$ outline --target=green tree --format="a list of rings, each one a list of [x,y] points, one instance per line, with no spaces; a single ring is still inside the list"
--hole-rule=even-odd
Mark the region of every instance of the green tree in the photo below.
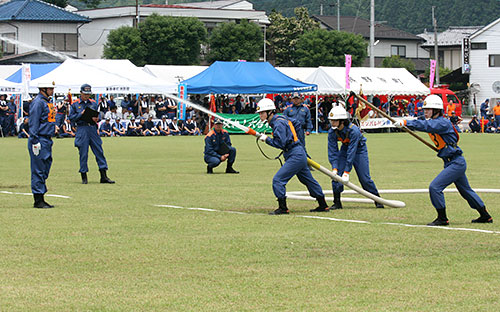
[[[148,64],[165,64],[182,65],[199,64],[199,59],[201,48],[201,44],[205,42],[207,33],[204,24],[196,18],[192,17],[179,17],[161,16],[154,14],[139,24],[140,33],[146,55],[145,58]]]
[[[384,58],[382,62],[381,67],[388,68],[403,68],[407,69],[410,73],[415,74],[415,64],[410,60],[404,59],[397,55],[392,55],[394,56]]]
[[[145,56],[146,56],[144,45],[141,40],[140,31],[133,27],[123,26],[121,27],[110,31],[103,52],[103,57],[107,59],[127,59],[138,66],[142,66],[146,64]]]
[[[45,2],[55,5],[59,7],[64,8],[69,4],[73,4],[73,2],[77,2],[78,4],[82,4],[87,8],[96,8],[100,5],[101,1],[102,0],[81,0],[77,1],[61,0],[42,0]]]
[[[275,60],[275,65],[280,66],[293,66],[295,62],[293,57],[295,48],[299,37],[306,32],[315,29],[319,29],[319,24],[310,17],[307,9],[303,7],[299,7],[294,10],[296,16],[290,18],[284,17],[279,13],[273,11],[269,17],[271,24],[269,27],[268,32],[267,42],[269,50],[270,58]]]
[[[68,1],[66,0],[42,0],[45,2],[55,5],[59,7],[64,8],[68,5]]]
[[[362,36],[345,32],[333,31],[329,31],[322,29],[317,29],[304,33],[298,40],[296,45],[295,58],[297,66],[317,67],[318,66],[345,66],[345,54],[352,54],[352,66],[361,66],[367,56],[367,43]]]
[[[210,49],[207,58],[210,63],[218,60],[223,61],[235,61],[239,59],[243,59],[249,61],[257,61],[261,53],[263,46],[263,35],[260,28],[257,24],[243,20],[238,24],[233,22],[220,24],[213,30],[209,39]]]

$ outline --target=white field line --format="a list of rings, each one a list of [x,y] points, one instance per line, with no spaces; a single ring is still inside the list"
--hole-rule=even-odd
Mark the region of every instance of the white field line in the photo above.
[[[387,222],[374,222],[359,220],[342,219],[330,217],[315,216],[305,215],[294,215],[294,217],[312,219],[316,219],[334,221],[338,222],[359,223],[364,224],[383,225],[387,225],[405,227],[421,228],[443,230],[460,231],[475,232],[491,234],[500,234],[500,231],[495,231],[479,229],[469,228],[459,228],[444,226],[435,226],[419,225],[399,223]],[[205,208],[197,208],[185,207],[170,205],[152,205],[158,207],[173,208],[177,209],[194,210],[212,212],[229,213],[245,215],[266,215],[261,213],[250,213],[234,211],[228,211]]]
[[[34,194],[30,193],[22,193],[16,192],[4,191],[0,191],[0,193],[5,194],[16,195],[20,195],[31,196]],[[71,197],[63,195],[51,194],[46,194],[44,195],[48,197],[52,197],[63,198],[70,199]]]

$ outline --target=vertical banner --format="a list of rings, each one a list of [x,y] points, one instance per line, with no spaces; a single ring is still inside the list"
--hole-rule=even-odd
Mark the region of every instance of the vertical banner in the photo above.
[[[185,120],[186,118],[186,104],[182,101],[178,103],[178,119],[181,120]],[[178,97],[182,99],[187,99],[187,88],[186,84],[180,83],[178,86]]]
[[[434,83],[435,73],[436,64],[436,60],[431,60],[430,63],[430,69],[429,84],[429,88],[432,88]]]
[[[469,37],[465,37],[462,42],[462,74],[470,74],[470,39]]]
[[[350,85],[349,74],[351,66],[352,60],[352,56],[350,55],[345,55],[345,89],[350,89]]]
[[[19,94],[15,95],[11,95],[14,97],[14,103],[17,109],[16,108],[15,116],[15,120],[16,120],[23,117],[23,111],[22,106],[21,95]]]
[[[19,112],[17,116],[20,117],[24,117],[23,114],[22,104],[24,100],[28,101],[30,99],[29,92],[29,84],[31,80],[31,69],[30,64],[27,64],[23,63],[22,66],[22,93],[19,106]]]

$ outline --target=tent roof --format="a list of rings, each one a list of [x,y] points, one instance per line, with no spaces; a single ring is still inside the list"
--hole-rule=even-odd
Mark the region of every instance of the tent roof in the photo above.
[[[143,69],[145,72],[172,84],[177,84],[181,81],[185,80],[194,76],[198,74],[208,68],[208,66],[181,65],[145,65]]]
[[[0,79],[5,79],[10,76],[21,68],[21,65],[0,65]]]
[[[56,84],[56,92],[65,93],[70,89],[75,93],[78,93],[82,84],[87,83],[91,85],[93,93],[157,93],[161,94],[177,92],[177,86],[164,81],[146,73],[127,60],[103,60],[99,59],[87,60],[80,60],[68,59],[58,67],[52,71],[30,82],[30,92],[37,92],[37,85],[39,81],[54,81]]]
[[[226,94],[271,93],[279,93],[297,91],[316,91],[316,85],[304,83],[293,79],[276,70],[272,65],[267,62],[227,62],[217,61],[204,71],[197,75],[182,82],[187,85],[187,93],[209,94],[207,93]]]
[[[318,68],[316,67],[276,67],[277,70],[291,78],[302,82],[306,82],[306,78],[307,78]]]
[[[28,64],[30,65],[31,75],[31,79],[33,80],[46,74],[58,67],[61,63],[49,63],[47,64]],[[9,76],[6,80],[17,83],[21,83],[22,81],[22,65],[16,72]]]
[[[380,68],[358,67],[352,67],[350,70],[350,89],[346,91],[352,91],[359,93],[361,88],[364,95],[425,95],[431,93],[428,88],[404,68]],[[337,85],[342,88],[342,93],[345,86],[345,67],[320,67],[305,81],[318,84],[320,93],[335,93],[329,87],[330,84],[334,86]]]
[[[0,94],[21,94],[22,92],[22,85],[17,83],[12,82],[2,79],[0,79]]]

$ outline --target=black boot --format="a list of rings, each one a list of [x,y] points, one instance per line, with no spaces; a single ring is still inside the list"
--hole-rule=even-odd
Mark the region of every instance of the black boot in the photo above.
[[[41,209],[53,208],[54,206],[49,204],[44,201],[44,195],[42,194],[33,194],[34,198],[34,208],[43,208]]]
[[[341,197],[341,193],[334,193],[334,203],[330,208],[331,210],[342,209]]]
[[[384,208],[384,205],[380,203],[376,202],[375,203],[376,208]]]
[[[232,164],[233,166],[233,163],[229,163],[228,161],[226,169],[226,173],[239,174],[239,172],[233,169]]]
[[[213,168],[207,165],[207,174],[213,174]]]
[[[324,196],[320,197],[317,197],[316,200],[317,200],[319,205],[317,208],[309,210],[311,211],[309,212],[328,212],[330,209],[327,204]]]
[[[482,207],[477,209],[480,215],[480,217],[471,221],[473,223],[493,223],[493,221],[491,215],[487,212],[485,207]]]
[[[449,225],[449,221],[447,218],[445,209],[436,209],[438,214],[438,216],[433,222],[426,224],[429,226],[447,226]]]
[[[289,210],[288,210],[286,202],[286,198],[281,198],[283,199],[278,199],[279,207],[279,208],[274,211],[269,213],[270,215],[274,215],[289,214]]]
[[[106,169],[101,169],[99,170],[101,175],[100,182],[101,183],[105,183],[112,184],[116,182],[111,180],[107,177]]]
[[[82,184],[88,184],[87,173],[85,172],[81,172]]]

